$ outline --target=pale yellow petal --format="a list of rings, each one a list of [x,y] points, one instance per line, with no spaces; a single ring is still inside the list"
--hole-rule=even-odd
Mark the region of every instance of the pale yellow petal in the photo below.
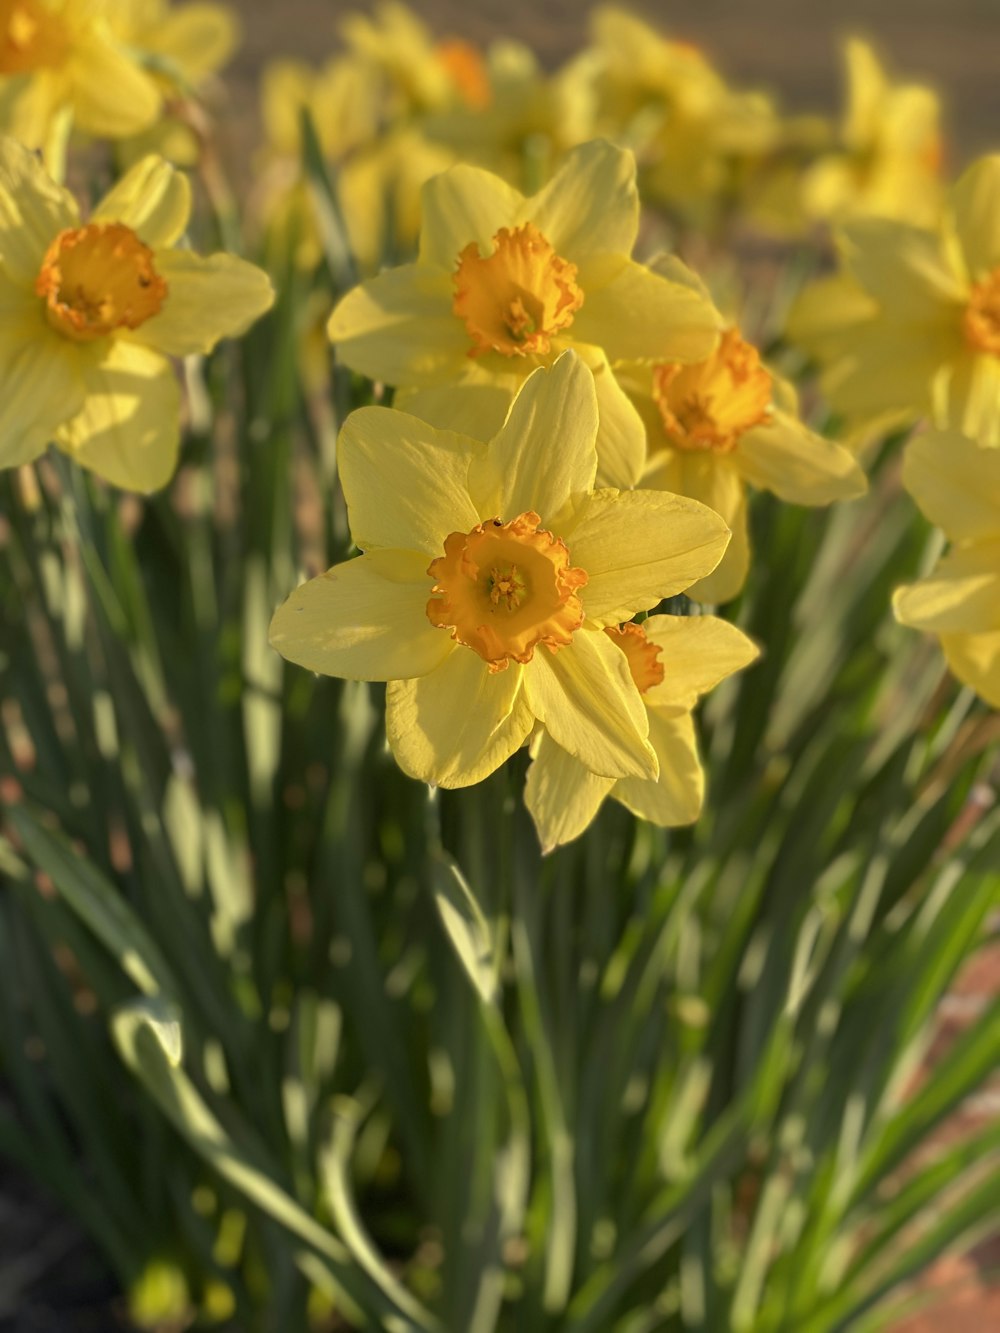
[[[187,177],[160,157],[151,154],[135,164],[116,184],[94,209],[91,220],[123,223],[137,233],[144,243],[155,250],[173,246],[187,228],[191,207],[191,188]]]
[[[963,351],[959,320],[953,317],[936,324],[894,323],[878,318],[854,329],[842,359],[832,367],[822,383],[835,409],[852,418],[871,418],[896,410],[908,410],[919,413],[932,411],[934,379]]]
[[[800,346],[810,355],[825,361],[848,352],[856,329],[872,319],[878,312],[878,304],[848,272],[838,272],[812,281],[802,291],[792,305],[786,323],[786,335],[790,341]]]
[[[162,113],[162,96],[155,80],[123,48],[106,37],[99,24],[88,25],[78,34],[65,67],[65,74],[71,85],[75,125],[87,133],[99,137],[124,138],[147,130]]]
[[[655,490],[627,491],[602,490],[579,501],[570,520],[559,528],[568,546],[572,563],[588,572],[588,582],[580,593],[588,619],[602,625],[617,624],[657,605],[659,601],[683,591],[718,565],[729,540],[729,530],[723,519],[697,501]]]
[[[879,218],[864,218],[848,223],[843,230],[845,259],[853,275],[888,314],[897,319],[923,322],[959,312],[967,299],[967,283],[961,268],[961,258],[945,234]]]
[[[708,574],[694,582],[686,591],[688,596],[705,603],[722,604],[737,596],[744,585],[749,567],[749,544],[747,528],[746,487],[730,455],[718,456],[711,453],[678,450],[670,452],[663,462],[651,470],[643,482],[643,486],[673,490],[700,502],[719,516],[730,530],[731,537],[720,560]]]
[[[904,484],[925,515],[952,539],[966,541],[1000,535],[1000,449],[983,445],[955,431],[930,431],[916,437],[907,445],[904,455],[903,476]]]
[[[439,267],[449,275],[455,270],[461,250],[475,242],[483,256],[494,250],[493,238],[501,228],[513,226],[525,198],[499,177],[483,169],[461,163],[433,177],[424,185],[421,196],[422,218],[419,253],[421,263]]]
[[[513,399],[513,390],[505,384],[472,382],[416,389],[400,389],[393,397],[393,407],[417,417],[438,429],[452,431],[479,440],[491,440],[503,427]]]
[[[527,775],[524,790],[524,802],[534,822],[544,854],[579,837],[593,820],[600,806],[615,784],[615,779],[592,774],[582,763],[560,747],[543,732],[539,737]]]
[[[517,223],[532,222],[542,233],[559,255],[575,263],[597,254],[630,255],[638,231],[639,203],[633,154],[602,140],[595,140],[572,149],[549,183],[536,195],[524,202]]]
[[[1000,630],[988,633],[974,634],[945,634],[941,636],[941,645],[950,667],[956,676],[995,708],[1000,708]]]
[[[410,551],[379,550],[342,563],[297,588],[274,614],[269,633],[270,644],[285,658],[318,673],[356,680],[382,681],[420,677],[441,666],[455,646],[448,633],[431,625],[425,612],[432,581],[427,574],[427,556]]]
[[[130,339],[170,356],[181,357],[211,351],[221,338],[241,336],[274,302],[274,290],[266,273],[254,265],[227,253],[200,256],[186,250],[168,250],[156,254],[156,269],[167,282],[167,295],[160,312],[128,335]]]
[[[349,291],[334,309],[328,325],[328,335],[337,348],[337,359],[357,372],[392,385],[435,385],[458,379],[469,364],[469,339],[462,321],[452,313],[453,292],[450,275],[441,270],[420,264],[409,264],[387,271]]]
[[[617,782],[611,794],[637,816],[663,827],[683,826],[695,822],[701,813],[704,797],[704,774],[699,760],[693,720],[687,713],[676,716],[665,716],[650,708],[649,715],[649,739],[656,753],[659,766],[659,777],[654,781],[631,778]]]
[[[755,427],[741,436],[734,454],[735,464],[744,479],[759,488],[769,490],[783,500],[804,505],[825,505],[835,501],[857,498],[867,491],[867,478],[853,456],[846,448],[811,431],[793,416],[778,409],[769,422]]]
[[[74,348],[65,346],[37,321],[34,330],[23,320],[8,323],[5,310],[0,312],[0,468],[13,467],[29,461],[41,454],[54,439],[59,428],[74,417],[83,405],[86,393],[78,357]]]
[[[183,83],[196,84],[220,68],[231,56],[239,42],[240,30],[236,16],[230,8],[210,3],[184,3],[166,13],[162,21],[143,34],[143,47],[176,68]]]
[[[527,739],[534,721],[522,685],[522,668],[513,663],[505,670],[493,673],[473,650],[460,646],[450,653],[441,667],[421,679],[390,682],[386,696],[386,734],[399,766],[412,778],[444,787],[462,787],[481,781],[508,759]]]
[[[690,286],[675,282],[630,260],[619,267],[610,281],[595,288],[588,283],[586,268],[581,269],[580,282],[585,294],[584,304],[573,319],[574,338],[602,347],[610,361],[698,361],[709,357],[718,341],[721,319],[713,305]]]
[[[967,435],[991,446],[1000,445],[1000,358],[990,354],[976,354],[966,349],[955,361],[945,388],[945,407],[943,416],[948,425],[957,427]]]
[[[587,357],[593,374],[598,405],[599,421],[596,445],[598,462],[597,485],[627,489],[638,483],[646,463],[647,441],[646,428],[638,411],[619,383],[603,353],[597,360]]]
[[[78,225],[79,215],[75,201],[69,193],[51,179],[36,155],[11,138],[0,138],[0,262],[14,280],[25,287],[33,287],[48,248],[59,231]]]
[[[989,155],[979,159],[966,170],[952,191],[951,202],[955,224],[970,279],[975,283],[1000,265],[1000,155]]]
[[[524,670],[525,692],[532,711],[557,744],[581,761],[593,773],[607,777],[634,775],[649,777],[656,775],[655,758],[645,739],[648,725],[642,699],[633,682],[625,656],[603,632],[583,629],[575,634],[570,645],[555,652],[538,649]]]
[[[951,549],[938,563],[929,576],[913,584],[897,589],[893,598],[894,611],[902,624],[936,633],[981,633],[1000,629],[1000,536],[989,540]]]
[[[437,430],[417,418],[396,409],[366,406],[348,415],[338,441],[338,469],[347,504],[352,538],[361,549],[400,548],[423,551],[431,558],[442,554],[445,537],[456,531],[468,532],[480,522],[480,515],[468,492],[468,473],[474,458],[484,456],[486,446],[464,436]]]
[[[759,656],[760,649],[743,631],[726,621],[711,615],[691,616],[653,615],[643,621],[643,629],[648,639],[662,650],[659,660],[664,668],[664,680],[644,693],[646,706],[669,711],[690,711],[701,697],[727,677],[749,665]]]
[[[57,433],[56,443],[80,464],[112,484],[126,490],[147,494],[163,487],[175,472],[180,444],[180,391],[173,369],[167,360],[150,350],[122,340],[111,341],[103,361],[85,366],[86,400],[82,411]]]

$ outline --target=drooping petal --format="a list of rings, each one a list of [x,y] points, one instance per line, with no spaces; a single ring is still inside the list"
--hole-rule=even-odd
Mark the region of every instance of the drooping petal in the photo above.
[[[573,319],[574,338],[602,347],[611,361],[698,361],[709,357],[717,343],[721,321],[713,305],[690,286],[675,282],[633,261],[618,265],[612,280],[596,288],[588,283],[587,268],[581,269],[580,282],[586,294],[583,306]]]
[[[642,699],[632,680],[625,655],[601,632],[582,630],[576,633],[570,646],[554,653],[538,650],[524,669],[525,692],[532,711],[557,744],[581,761],[592,772],[605,777],[656,776],[655,758],[645,739],[648,725]]]
[[[352,289],[341,300],[330,317],[328,335],[337,348],[338,361],[356,371],[391,385],[439,385],[460,377],[468,364],[469,339],[463,323],[452,311],[451,277],[442,270],[419,264],[410,264],[386,271]]]
[[[274,291],[266,272],[227,252],[202,257],[184,249],[157,253],[156,268],[167,284],[167,296],[159,313],[128,334],[129,339],[167,355],[177,357],[210,352],[221,338],[241,336],[274,302]]]
[[[431,178],[423,187],[421,195],[422,222],[419,250],[420,264],[434,265],[450,276],[455,270],[461,251],[472,242],[476,243],[482,255],[489,255],[493,250],[493,238],[501,228],[512,226],[525,198],[499,177],[483,169],[466,164],[459,164]]]
[[[60,231],[75,226],[80,218],[76,203],[69,193],[51,179],[36,155],[10,137],[0,138],[0,258],[5,269],[20,286],[33,287],[48,247]]]
[[[588,619],[602,625],[617,624],[688,588],[718,565],[729,540],[730,530],[720,516],[694,500],[654,490],[620,492],[604,489],[581,499],[574,507],[574,514],[559,530],[568,545],[572,562],[587,571],[589,581],[580,593]]]
[[[121,138],[140,133],[152,126],[162,112],[162,97],[155,79],[119,46],[104,35],[103,25],[89,24],[80,31],[72,45],[65,69],[66,76],[71,83],[74,120],[81,130],[97,137]]]
[[[711,604],[723,604],[736,596],[744,586],[749,566],[749,547],[745,485],[731,455],[719,456],[712,453],[677,450],[668,453],[664,460],[649,472],[643,483],[647,487],[674,491],[698,501],[719,516],[730,530],[731,536],[722,557],[710,572],[687,588],[687,595],[698,601]]]
[[[485,445],[454,433],[435,430],[424,422],[396,409],[366,406],[348,415],[338,441],[338,469],[346,500],[353,539],[362,550],[406,548],[437,556],[442,553],[445,538],[454,531],[471,531],[481,520],[469,494],[467,480],[471,462],[485,453]]]
[[[955,431],[931,431],[913,438],[904,451],[903,478],[906,487],[926,516],[952,539],[966,541],[1000,535],[1000,449],[984,445]]]
[[[669,711],[691,711],[700,696],[708,692],[728,676],[746,667],[759,656],[759,648],[743,631],[726,621],[711,615],[695,616],[654,615],[647,618],[642,627],[647,638],[662,650],[659,659],[664,669],[664,681],[648,689],[643,697],[648,707]]]
[[[769,421],[746,432],[740,439],[734,455],[735,463],[745,480],[762,489],[769,490],[785,501],[807,505],[825,505],[834,501],[857,498],[867,491],[867,478],[853,456],[846,448],[811,431],[794,416],[778,410]]]
[[[534,722],[522,685],[523,669],[512,663],[506,670],[491,673],[486,663],[472,650],[457,646],[437,669],[420,679],[390,682],[386,697],[386,734],[398,764],[411,778],[449,788],[471,785],[488,776],[524,743]]]
[[[1000,630],[978,634],[943,634],[940,640],[943,651],[951,669],[961,681],[972,688],[988,703],[1000,709]]]
[[[649,738],[658,758],[659,775],[656,781],[644,781],[632,778],[616,783],[612,795],[636,815],[662,827],[681,826],[695,822],[700,814],[704,798],[704,774],[699,761],[693,720],[689,713],[673,716],[660,715],[655,709],[649,709]]]
[[[103,360],[85,364],[86,401],[80,413],[57,433],[56,443],[80,464],[120,488],[146,494],[165,486],[175,472],[180,444],[180,390],[170,363],[157,353],[124,340],[111,340]]]
[[[545,520],[560,511],[572,495],[592,490],[597,468],[598,405],[592,374],[573,352],[562,354],[550,369],[539,368],[527,378],[513,401],[503,427],[489,445],[485,458],[473,471],[471,482],[477,496],[505,520],[532,509]]]
[[[602,140],[594,140],[573,149],[551,180],[538,194],[524,202],[517,223],[532,221],[560,256],[577,264],[591,255],[606,254],[630,255],[638,232],[639,203],[633,154]]]
[[[161,157],[150,155],[137,162],[116,184],[94,209],[91,221],[119,222],[134,230],[144,243],[154,249],[166,248],[176,244],[187,226],[191,208],[191,188],[187,177]]]
[[[975,282],[1000,265],[1000,155],[989,155],[979,159],[966,170],[952,191],[951,202],[955,224],[970,279]]]
[[[207,3],[186,3],[165,13],[160,22],[144,34],[144,47],[174,65],[184,80],[195,84],[217,70],[228,60],[238,44],[240,33],[236,16],[228,7]]]
[[[438,668],[456,647],[448,634],[430,624],[425,611],[432,581],[427,574],[426,555],[409,551],[381,549],[347,561],[298,587],[275,613],[271,623],[269,641],[283,657],[318,673],[356,680],[383,681],[421,677]]]
[[[524,792],[525,805],[532,817],[539,837],[543,854],[576,838],[590,825],[603,801],[615,785],[615,779],[595,775],[542,731],[539,737],[527,775]]]
[[[894,611],[901,623],[930,632],[972,634],[1000,629],[1000,537],[951,550],[941,559],[928,577],[910,585],[897,589],[893,598]]]
[[[967,286],[961,268],[961,259],[944,234],[881,218],[862,218],[847,224],[843,229],[845,258],[851,272],[886,313],[897,319],[912,321],[935,320],[944,311],[959,311],[967,297]]]

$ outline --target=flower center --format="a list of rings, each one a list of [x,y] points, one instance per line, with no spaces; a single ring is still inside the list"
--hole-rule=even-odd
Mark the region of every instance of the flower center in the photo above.
[[[453,312],[463,320],[473,344],[468,355],[475,357],[492,350],[509,357],[549,352],[551,338],[571,325],[575,313],[583,304],[584,294],[576,282],[577,266],[561,258],[534,224],[528,223],[514,229],[502,228],[494,237],[494,253],[483,259],[475,241],[461,251],[454,279]]]
[[[66,56],[69,44],[63,23],[38,0],[0,0],[0,75],[11,75],[59,65]]]
[[[488,106],[492,98],[488,69],[481,53],[471,43],[455,38],[439,42],[435,48],[435,56],[444,69],[462,102],[471,109],[481,110]]]
[[[663,682],[665,671],[664,664],[659,660],[662,648],[650,641],[641,625],[634,623],[627,623],[617,627],[608,627],[605,631],[626,655],[633,681],[640,693],[644,693]]]
[[[436,580],[425,611],[433,626],[450,629],[454,640],[476,651],[495,672],[505,669],[511,660],[529,662],[537,645],[543,643],[553,652],[568,644],[585,617],[578,592],[588,581],[584,570],[570,566],[568,551],[563,541],[540,527],[540,515],[529,511],[504,524],[498,517],[465,533],[451,533],[444,542],[444,555],[432,561],[427,573]]]
[[[745,341],[734,328],[724,333],[716,350],[707,360],[692,365],[660,364],[653,371],[653,392],[670,446],[686,450],[728,452],[735,448],[742,434],[769,418],[772,413],[772,382],[770,374],[761,366],[758,351]]]
[[[103,338],[119,328],[135,329],[160,311],[168,291],[167,283],[155,270],[152,251],[125,224],[93,224],[61,232],[50,245],[35,284],[35,292],[45,300],[50,324],[63,335],[79,342]]]
[[[973,286],[963,320],[963,329],[967,342],[978,351],[1000,356],[1000,268],[996,268],[984,279]]]

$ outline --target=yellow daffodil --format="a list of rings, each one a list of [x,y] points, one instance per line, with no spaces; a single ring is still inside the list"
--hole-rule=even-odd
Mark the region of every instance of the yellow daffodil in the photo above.
[[[926,433],[911,441],[905,452],[903,480],[927,518],[942,528],[952,545],[927,578],[897,590],[893,602],[897,619],[903,624],[937,635],[952,672],[994,707],[1000,707],[1000,451],[951,431]]]
[[[318,672],[354,679],[388,681],[386,730],[399,765],[412,777],[445,786],[465,786],[484,778],[525,742],[537,721],[560,746],[601,776],[656,778],[659,769],[644,705],[623,656],[603,630],[653,606],[707,573],[718,562],[729,536],[722,519],[695,502],[657,492],[596,490],[597,401],[592,376],[576,356],[566,353],[551,369],[540,369],[524,383],[501,430],[488,444],[439,430],[397,409],[363,408],[349,416],[340,436],[339,465],[353,539],[365,553],[300,586],[274,615],[270,642],[288,659]]]
[[[605,632],[625,657],[633,681],[647,710],[650,743],[657,755],[659,773],[656,778],[627,777],[618,779],[596,775],[540,729],[531,743],[533,759],[527,778],[524,801],[533,816],[544,853],[575,838],[590,824],[606,796],[618,800],[636,815],[665,828],[689,824],[699,818],[704,796],[704,781],[691,711],[700,697],[728,676],[753,662],[759,649],[738,628],[712,616],[653,615],[642,622],[607,627]]]
[[[47,149],[58,117],[69,115],[77,128],[99,137],[121,138],[142,132],[153,124],[162,110],[162,92],[153,74],[142,65],[141,57],[117,36],[111,18],[116,9],[110,0],[0,0],[0,128],[33,149]]]
[[[272,303],[273,293],[266,274],[227,253],[203,258],[177,246],[191,211],[188,180],[160,159],[148,158],[129,171],[83,222],[74,197],[49,177],[35,156],[13,140],[0,140],[0,452],[0,466],[13,466],[33,460],[52,441],[86,467],[122,488],[145,492],[161,487],[174,472],[179,444],[179,390],[169,358],[208,352],[220,338],[241,333]]]
[[[423,192],[423,220],[418,261],[384,272],[346,294],[330,317],[329,334],[343,363],[369,377],[408,389],[461,382],[500,385],[510,396],[536,366],[549,365],[565,348],[575,348],[594,372],[600,406],[600,481],[627,488],[637,480],[644,462],[645,438],[641,420],[616,381],[610,361],[645,356],[654,334],[664,353],[681,362],[706,356],[717,340],[717,316],[710,302],[690,286],[642,267],[630,258],[640,215],[633,156],[599,140],[576,149],[546,187],[528,199],[497,177],[473,167],[457,166],[429,181]]]
[[[942,148],[940,100],[934,90],[916,85],[892,85],[868,42],[853,38],[844,46],[848,78],[848,103],[838,150],[821,158],[807,172],[802,184],[805,212],[813,218],[843,220],[849,217],[870,215],[895,218],[913,225],[933,225],[940,214],[943,195],[941,178]]]
[[[930,416],[938,427],[950,426],[990,444],[1000,444],[1000,155],[974,162],[949,193],[942,221],[932,230],[885,219],[859,219],[843,227],[841,245],[844,272],[803,293],[789,320],[789,335],[824,363],[823,387],[834,408],[851,421],[864,421],[885,414]]]
[[[641,484],[695,497],[722,515],[734,535],[725,556],[713,573],[690,590],[690,595],[705,602],[721,603],[732,599],[744,585],[749,566],[746,486],[769,490],[784,500],[807,505],[824,505],[864,494],[866,477],[847,449],[816,434],[800,421],[794,388],[762,364],[758,351],[732,326],[725,331],[715,351],[704,361],[686,365],[668,360],[619,368],[619,377],[646,422],[650,463]]]

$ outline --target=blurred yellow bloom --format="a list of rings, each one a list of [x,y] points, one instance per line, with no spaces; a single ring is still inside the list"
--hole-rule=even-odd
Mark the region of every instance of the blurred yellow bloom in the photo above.
[[[943,155],[940,100],[933,90],[917,85],[891,84],[869,43],[855,38],[844,45],[848,79],[848,102],[838,150],[822,158],[808,170],[802,184],[805,212],[812,218],[843,221],[850,217],[870,215],[894,218],[915,225],[934,225],[940,214],[943,198],[941,172]]]
[[[840,244],[844,272],[805,291],[790,316],[788,334],[824,364],[823,388],[835,409],[852,421],[865,421],[884,414],[929,415],[939,427],[952,426],[989,444],[1000,444],[1000,155],[974,162],[949,193],[941,222],[932,230],[885,219],[859,219],[843,227]]]
[[[221,337],[240,334],[272,304],[273,292],[265,273],[226,253],[202,258],[177,246],[191,212],[188,180],[160,159],[148,157],[124,176],[84,222],[73,196],[49,177],[33,154],[11,139],[0,140],[0,372],[0,466],[11,467],[33,460],[53,441],[85,467],[123,488],[147,493],[165,484],[175,469],[180,437],[179,390],[169,358],[208,352]]]
[[[699,697],[728,676],[750,664],[759,655],[756,645],[736,627],[712,616],[653,615],[641,622],[606,628],[606,633],[624,656],[647,711],[650,744],[656,752],[659,769],[656,779],[633,777],[615,779],[594,774],[540,729],[531,742],[533,759],[526,781],[525,802],[533,817],[544,853],[575,838],[590,824],[606,796],[616,799],[638,816],[666,828],[688,824],[699,818],[704,796],[704,779],[691,712]]]
[[[892,603],[899,622],[937,635],[953,673],[995,707],[1000,707],[1000,450],[977,443],[954,431],[925,433],[911,442],[905,451],[903,481],[927,517],[943,529],[953,545],[927,578],[897,590]]]
[[[721,518],[692,501],[655,492],[595,490],[597,403],[592,376],[578,358],[568,353],[525,381],[500,432],[487,444],[452,432],[441,432],[397,409],[363,408],[349,416],[340,437],[339,466],[354,541],[365,553],[300,586],[273,617],[270,642],[288,659],[318,672],[355,679],[388,681],[386,733],[399,765],[411,776],[444,786],[465,786],[486,777],[524,743],[537,721],[567,751],[602,776],[656,778],[658,770],[645,709],[624,657],[603,631],[688,586],[715,566],[729,537]]]
[[[718,318],[709,300],[682,282],[656,274],[629,258],[640,220],[633,156],[599,140],[576,149],[545,189],[528,199],[492,174],[463,164],[435,177],[424,187],[419,260],[380,274],[346,294],[330,317],[329,333],[343,363],[369,377],[408,389],[455,383],[495,385],[510,395],[537,366],[550,364],[565,348],[575,348],[595,373],[600,410],[600,481],[624,487],[635,484],[644,463],[645,435],[641,420],[615,380],[610,361],[645,356],[654,338],[665,355],[682,362],[706,356],[716,341]]]

